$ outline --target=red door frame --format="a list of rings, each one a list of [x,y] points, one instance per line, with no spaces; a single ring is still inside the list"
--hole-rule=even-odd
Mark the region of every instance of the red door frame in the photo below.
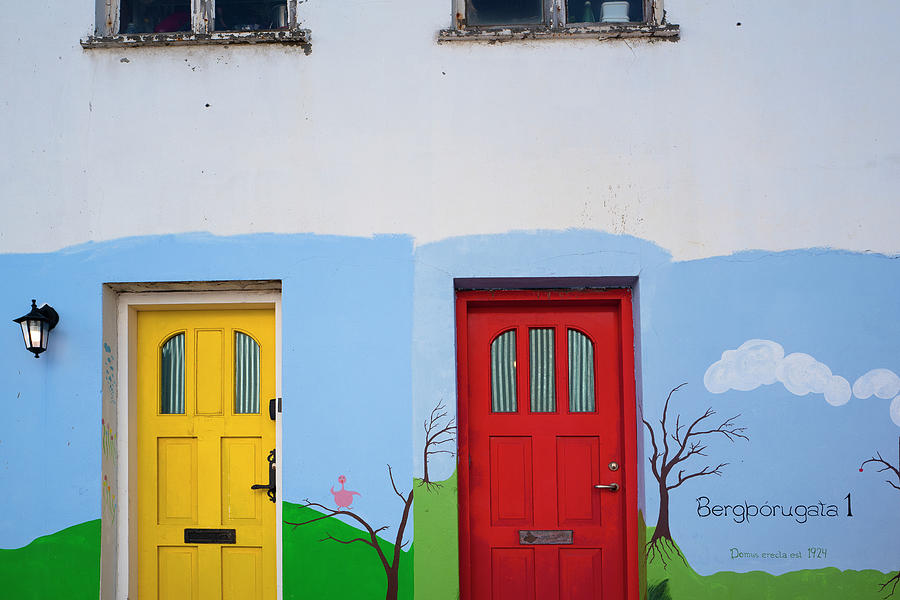
[[[637,412],[635,387],[634,336],[631,289],[614,289],[610,290],[577,290],[457,291],[456,304],[458,410],[458,491],[460,583],[461,600],[469,600],[472,596],[471,566],[469,530],[470,526],[469,501],[469,419],[468,414],[469,396],[467,319],[471,307],[526,302],[532,303],[546,301],[587,301],[609,305],[617,305],[620,322],[622,401],[623,418],[621,425],[625,455],[622,473],[625,498],[625,544],[624,553],[626,564],[625,582],[626,600],[635,600],[640,597],[639,562],[641,558],[638,527]]]

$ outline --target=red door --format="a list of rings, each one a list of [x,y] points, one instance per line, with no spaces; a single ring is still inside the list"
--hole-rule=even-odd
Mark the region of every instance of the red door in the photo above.
[[[457,305],[459,369],[461,586],[464,600],[618,600],[637,597],[636,432],[633,363],[633,341],[630,292],[623,290],[598,292],[459,292]]]

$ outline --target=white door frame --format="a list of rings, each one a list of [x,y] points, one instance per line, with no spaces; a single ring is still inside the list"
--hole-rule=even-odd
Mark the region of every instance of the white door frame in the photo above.
[[[121,512],[116,524],[117,557],[116,574],[116,600],[128,600],[130,587],[137,584],[130,579],[131,570],[136,564],[136,498],[129,494],[129,482],[134,486],[137,475],[130,466],[133,450],[130,446],[129,418],[134,418],[133,407],[136,387],[134,373],[136,362],[136,312],[141,307],[170,305],[251,304],[273,304],[275,313],[275,395],[280,398],[282,394],[282,343],[281,330],[282,316],[281,292],[276,290],[248,291],[199,291],[118,293],[116,310],[117,334],[117,365],[118,379],[116,409],[118,430],[117,445],[118,456],[123,458],[117,464],[117,496]],[[282,580],[282,528],[278,526],[282,520],[282,418],[280,412],[276,412],[276,521],[276,580],[277,600],[283,599]],[[130,475],[135,481],[129,481]]]

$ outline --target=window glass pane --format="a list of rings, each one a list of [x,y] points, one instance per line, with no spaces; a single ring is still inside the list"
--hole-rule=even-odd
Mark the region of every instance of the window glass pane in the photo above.
[[[215,31],[252,31],[270,29],[287,28],[287,5],[285,0],[216,0],[216,6]]]
[[[191,31],[191,15],[190,0],[121,0],[120,33],[155,33],[181,31]]]
[[[567,23],[580,23],[605,22],[611,23],[622,22],[643,22],[643,4],[642,0],[621,1],[583,0],[567,0]]]
[[[554,329],[550,328],[529,329],[530,375],[531,412],[552,412],[556,411],[555,390]]]
[[[235,395],[234,414],[259,414],[260,352],[259,345],[249,336],[240,332],[235,332]]]
[[[569,411],[574,412],[591,412],[595,411],[594,382],[594,358],[593,344],[590,339],[579,331],[568,329],[568,338],[569,398]]]
[[[495,338],[491,345],[491,406],[492,412],[517,412],[516,387],[516,333],[514,329],[501,334]]]
[[[542,12],[542,0],[467,0],[466,18],[468,25],[496,25],[529,24],[541,23],[543,19]]]
[[[184,365],[185,352],[184,347],[185,334],[181,333],[170,338],[163,346],[161,350],[160,377],[160,414],[185,414],[184,395],[184,382],[185,378]]]

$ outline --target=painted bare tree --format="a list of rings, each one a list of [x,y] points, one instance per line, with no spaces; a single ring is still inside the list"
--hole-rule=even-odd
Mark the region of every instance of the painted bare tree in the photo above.
[[[320,516],[303,522],[284,522],[294,528],[341,515],[348,517],[356,521],[367,533],[367,537],[358,537],[350,539],[339,539],[328,534],[319,541],[329,540],[342,544],[362,543],[371,547],[376,553],[384,569],[387,581],[386,600],[397,600],[399,589],[399,568],[402,554],[401,550],[404,545],[403,538],[413,502],[413,489],[405,496],[399,491],[394,481],[390,465],[388,465],[389,478],[394,492],[403,504],[402,516],[395,537],[392,556],[387,556],[378,541],[378,533],[387,530],[389,526],[374,528],[363,518],[355,512],[344,509],[333,510],[319,503],[306,500],[304,506],[326,512]]]
[[[900,492],[900,459],[900,438],[898,438],[898,462],[896,466],[881,456],[880,452],[876,452],[876,455],[862,462],[859,468],[861,473],[864,469],[865,465],[871,463],[880,467],[876,472],[888,472],[889,474],[885,482]],[[880,591],[883,592],[889,588],[891,589],[883,598],[888,598],[893,596],[900,581],[900,570],[896,574],[880,585]],[[893,483],[892,478],[896,478],[899,483]]]
[[[643,422],[649,432],[653,453],[649,460],[659,491],[659,512],[655,531],[647,545],[648,560],[652,561],[657,555],[665,567],[673,552],[684,560],[673,540],[669,524],[669,493],[691,479],[711,475],[721,476],[722,470],[728,463],[720,463],[714,467],[707,465],[697,471],[694,467],[687,475],[684,463],[697,456],[706,456],[707,441],[710,437],[721,435],[733,443],[737,438],[748,440],[746,429],[735,424],[740,414],[725,420],[713,427],[709,421],[717,413],[709,407],[704,413],[689,423],[682,423],[681,414],[676,414],[673,425],[669,415],[669,407],[673,394],[687,383],[682,383],[668,393],[658,431],[644,418]]]
[[[455,454],[454,450],[448,448],[446,444],[455,442],[457,427],[453,418],[447,420],[448,414],[443,403],[439,402],[431,412],[430,417],[423,423],[425,436],[423,455],[424,472],[422,482],[428,488],[434,486],[439,487],[440,483],[433,482],[429,475],[429,457],[438,454]]]

